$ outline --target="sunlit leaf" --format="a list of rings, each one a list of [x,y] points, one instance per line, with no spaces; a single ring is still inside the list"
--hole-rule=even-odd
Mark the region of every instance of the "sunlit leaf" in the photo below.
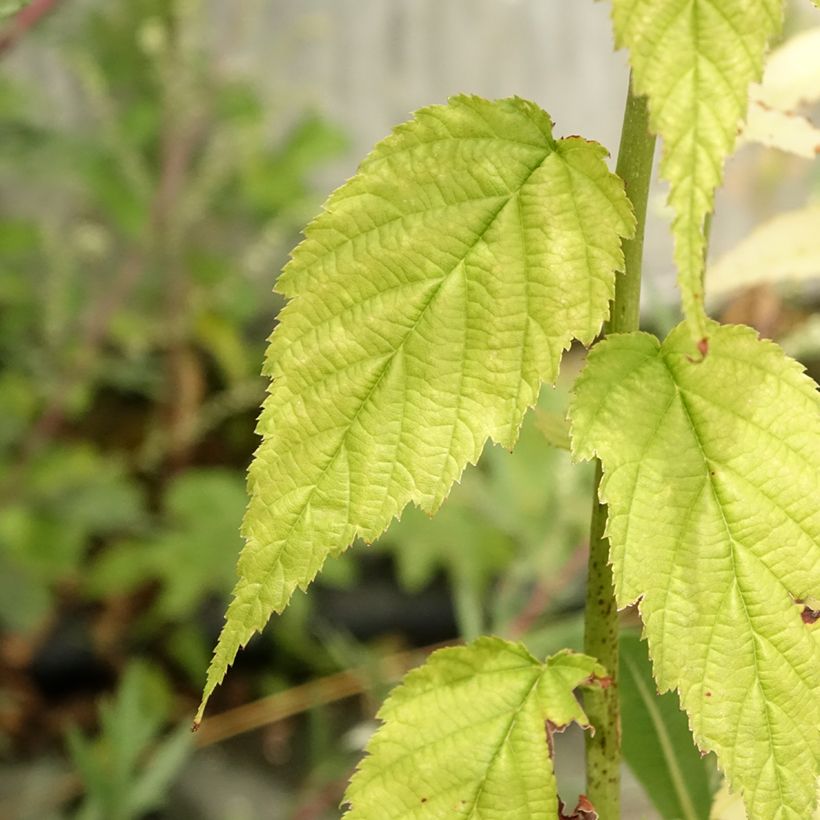
[[[564,651],[540,663],[521,646],[493,638],[482,638],[467,646],[441,650],[433,654],[424,666],[410,673],[383,705],[378,716],[384,724],[369,743],[366,756],[352,780],[344,798],[349,806],[345,820],[364,820],[414,817],[418,819],[498,817],[507,820],[554,820],[559,815],[550,736],[574,721],[586,727],[587,720],[573,690],[602,676],[605,672],[591,657]]]
[[[810,818],[820,757],[820,632],[802,617],[806,603],[820,598],[820,405],[816,385],[773,343],[759,340],[750,328],[710,324],[708,357],[692,360],[688,331],[681,324],[663,344],[641,332],[611,337],[594,349],[577,384],[571,412],[573,449],[576,458],[600,457],[605,472],[600,495],[608,506],[608,526],[616,596],[620,607],[638,602],[660,690],[678,689],[698,746],[715,752],[734,789],[742,792],[751,818]]]
[[[491,102],[472,97],[456,97],[448,105],[425,108],[376,147],[351,180],[331,196],[279,280],[278,291],[290,298],[271,341],[265,370],[274,379],[258,426],[263,439],[249,474],[251,497],[243,528],[246,544],[239,561],[239,579],[206,685],[206,700],[243,644],[317,574],[327,556],[344,551],[357,536],[373,541],[410,501],[428,512],[436,511],[467,464],[476,462],[488,437],[511,448],[526,409],[536,401],[542,380],[555,381],[562,353],[574,337],[591,343],[607,314],[616,270],[622,266],[621,237],[632,234],[634,219],[621,182],[606,169],[602,147],[575,137],[555,141],[549,117],[535,105],[517,98]]]
[[[703,303],[704,223],[713,206],[715,188],[721,183],[724,159],[731,153],[747,109],[749,84],[761,76],[765,50],[771,37],[781,29],[783,0],[613,0],[613,18],[617,45],[629,48],[635,90],[648,97],[651,128],[665,140],[660,175],[670,183],[669,201],[674,212],[675,258],[686,320],[696,341],[706,337],[707,321]]]

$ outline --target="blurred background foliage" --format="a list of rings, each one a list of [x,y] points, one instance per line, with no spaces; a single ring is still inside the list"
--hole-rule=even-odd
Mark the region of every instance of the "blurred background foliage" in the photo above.
[[[238,78],[200,43],[202,6],[189,0],[131,0],[111,3],[4,3],[0,54],[50,32],[73,115],[58,115],[48,94],[11,71],[0,74],[0,749],[0,818],[129,820],[146,817],[227,820],[334,817],[347,778],[373,727],[374,710],[390,684],[438,644],[489,632],[521,640],[537,655],[580,644],[591,473],[569,463],[564,412],[583,351],[571,350],[558,387],[546,389],[513,454],[491,447],[433,520],[412,509],[380,541],[331,560],[308,596],[302,595],[241,655],[236,669],[214,699],[214,715],[195,737],[187,730],[233,580],[245,496],[244,474],[256,444],[254,422],[266,385],[257,372],[281,301],[270,291],[277,271],[322,197],[316,174],[348,150],[346,131],[318,112],[304,107],[274,126],[253,84]],[[718,778],[686,740],[686,725],[671,696],[656,699],[643,646],[631,635],[625,653],[626,755],[638,778],[627,783],[627,798],[643,816],[706,818]],[[796,285],[762,279],[727,286],[718,310],[788,340],[815,367],[820,353],[816,311],[817,250],[802,255]],[[726,185],[731,195],[770,197],[801,160],[749,151]],[[569,805],[583,785],[576,737],[558,763]],[[655,296],[645,317],[647,327],[663,334],[677,319],[674,306]],[[651,805],[640,789],[666,788],[682,770],[694,790]],[[52,18],[25,32],[9,15],[54,6]]]

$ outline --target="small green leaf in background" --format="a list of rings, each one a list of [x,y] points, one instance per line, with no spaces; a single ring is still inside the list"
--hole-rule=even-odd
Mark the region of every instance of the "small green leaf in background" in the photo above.
[[[515,543],[508,534],[492,526],[465,503],[447,504],[433,520],[416,508],[411,508],[390,529],[384,540],[392,545],[396,560],[399,582],[411,593],[417,593],[430,583],[439,569],[445,570],[453,590],[455,611],[460,634],[469,641],[485,631],[482,602],[490,581],[514,559]]]
[[[140,490],[117,459],[103,455],[87,445],[61,445],[50,446],[34,458],[17,484],[19,490],[0,507],[0,624],[23,633],[33,630],[50,610],[54,585],[79,579],[91,540],[122,535],[140,529],[145,519]]]
[[[75,728],[68,731],[67,740],[70,754],[82,780],[85,794],[74,820],[138,820],[161,805],[170,786],[193,749],[191,733],[186,723],[166,735],[163,730],[170,713],[170,693],[165,679],[158,670],[145,663],[134,661],[126,668],[115,697],[100,705],[100,732],[96,738],[88,738]]]
[[[592,658],[564,650],[540,664],[523,646],[494,638],[481,638],[467,646],[436,651],[423,666],[409,673],[383,705],[378,715],[383,724],[368,744],[367,755],[354,775],[344,798],[349,806],[345,820],[388,820],[413,816],[419,820],[458,817],[502,817],[506,820],[555,820],[559,809],[549,737],[553,728],[559,731],[574,721],[586,727],[588,721],[573,691],[578,687],[592,683],[605,672]]]
[[[556,412],[543,410],[536,408],[535,413],[536,427],[543,435],[548,442],[554,447],[565,450],[570,450],[570,445],[569,424],[564,415]]]
[[[628,47],[635,91],[648,97],[651,129],[664,139],[660,175],[670,183],[669,202],[674,211],[673,229],[676,263],[685,316],[695,340],[705,338],[707,330],[703,296],[703,281],[706,216],[713,211],[714,192],[722,180],[724,159],[731,153],[737,139],[738,125],[746,116],[750,83],[761,76],[764,56],[769,40],[781,30],[783,13],[783,0],[613,0],[613,20],[617,47]]]
[[[679,324],[662,344],[648,333],[615,334],[592,348],[570,411],[574,457],[601,459],[604,475],[599,494],[608,507],[607,525],[616,596],[620,608],[638,602],[660,691],[678,689],[698,747],[714,751],[734,790],[741,791],[752,819],[809,818],[813,811],[820,750],[820,631],[801,618],[801,608],[820,596],[820,399],[815,382],[773,342],[761,340],[750,327],[709,324],[709,355],[693,361],[688,328]]]
[[[620,640],[620,675],[619,680],[624,758],[664,820],[708,820],[712,801],[710,782],[710,766],[694,745],[686,716],[674,694],[668,692],[662,695],[657,693],[645,644],[635,632],[624,632]]]
[[[553,413],[559,419],[566,414],[551,408],[566,404],[567,396],[556,397],[554,391],[544,391],[534,413],[526,416],[518,442],[512,453],[497,445],[486,449],[476,470],[468,471],[454,488],[442,509],[431,518],[415,508],[409,508],[373,546],[391,552],[395,557],[400,584],[410,593],[416,593],[432,582],[439,572],[445,573],[452,589],[455,612],[461,638],[468,640],[487,633],[503,635],[517,620],[537,587],[551,589],[549,604],[538,619],[539,624],[549,619],[552,610],[565,606],[579,590],[576,585],[555,584],[564,566],[585,539],[589,513],[583,494],[590,482],[589,471],[571,463],[567,453],[550,445],[539,428],[539,413]]]
[[[159,581],[161,588],[155,606],[155,613],[164,620],[182,621],[188,618],[208,593],[226,594],[234,581],[235,554],[240,545],[239,526],[247,501],[244,481],[239,474],[223,469],[188,470],[172,483],[167,492],[166,525],[155,536],[114,546],[101,555],[90,576],[89,589],[96,594],[105,595],[126,592],[147,581]]]
[[[459,95],[446,104],[423,109],[375,148],[352,179],[331,195],[277,282],[277,290],[291,300],[281,312],[266,358],[266,372],[273,380],[257,427],[263,438],[249,472],[250,501],[242,529],[246,542],[238,563],[239,577],[205,687],[202,708],[242,646],[315,577],[329,555],[338,555],[358,537],[372,542],[411,501],[430,514],[437,510],[467,465],[476,463],[488,438],[512,448],[526,410],[536,402],[543,381],[555,382],[563,353],[574,337],[590,344],[608,313],[617,271],[624,265],[620,239],[634,232],[634,215],[620,180],[608,171],[603,147],[577,137],[555,140],[548,114],[520,97],[496,101]]]

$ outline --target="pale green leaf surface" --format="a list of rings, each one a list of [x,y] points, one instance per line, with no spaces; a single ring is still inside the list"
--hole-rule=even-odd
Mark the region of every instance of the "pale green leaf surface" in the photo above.
[[[769,107],[784,111],[792,111],[800,106],[820,99],[820,26],[815,26],[792,36],[780,46],[773,50],[767,61],[762,81],[751,88],[751,97]]]
[[[378,715],[383,724],[368,744],[367,753],[344,795],[349,807],[345,820],[449,820],[453,818],[481,818],[485,820],[556,820],[558,801],[546,721],[560,729],[574,720],[586,728],[587,719],[573,691],[605,673],[591,657],[564,651],[540,663],[521,646],[495,638],[481,638],[468,646],[438,650],[423,666],[409,674],[383,705]]]
[[[692,361],[688,330],[679,325],[661,346],[654,337],[639,333],[611,337],[594,349],[579,380],[571,410],[573,449],[576,458],[600,457],[605,472],[600,495],[608,505],[608,530],[618,606],[638,601],[660,690],[677,688],[698,745],[715,751],[735,790],[743,790],[750,817],[801,820],[812,815],[820,745],[820,633],[802,621],[797,601],[816,599],[820,591],[820,408],[815,384],[775,344],[759,340],[750,328],[709,324],[710,351],[703,361]]]
[[[724,295],[740,288],[750,287],[768,282],[776,283],[803,280],[820,277],[820,203],[813,203],[802,208],[781,214],[761,225],[708,268],[707,279],[709,294],[717,296]]]
[[[553,412],[537,409],[535,418],[536,420],[536,426],[542,433],[547,441],[553,446],[560,449],[569,450],[570,448],[569,425],[564,416],[557,412]]]
[[[797,109],[820,98],[820,26],[797,33],[772,52],[767,61],[762,81],[750,87],[750,104],[747,121],[741,133],[741,142],[755,142],[812,160],[820,150],[820,130],[808,119],[800,114]]]
[[[741,135],[741,143],[753,142],[807,159],[813,159],[820,151],[820,130],[808,119],[800,115],[767,107],[753,99],[750,103],[747,121]]]
[[[553,139],[549,117],[535,105],[517,98],[491,102],[472,97],[456,97],[448,105],[425,108],[376,147],[350,181],[331,196],[278,281],[278,290],[291,299],[271,340],[265,369],[273,381],[258,427],[263,439],[249,474],[250,502],[243,528],[246,544],[239,561],[239,579],[206,685],[207,699],[242,645],[315,576],[327,556],[343,551],[358,535],[371,542],[411,500],[430,513],[436,510],[466,465],[477,461],[487,437],[512,447],[525,410],[535,402],[542,380],[554,381],[562,353],[574,337],[589,344],[606,318],[616,270],[622,267],[621,237],[632,234],[635,221],[621,181],[606,169],[604,148],[579,138]]]
[[[673,228],[676,262],[685,315],[695,340],[706,336],[707,321],[703,303],[704,221],[713,208],[714,193],[722,178],[723,163],[735,145],[739,127],[747,112],[749,83],[760,78],[767,42],[781,29],[783,0],[613,0],[613,19],[617,46],[629,48],[635,90],[648,98],[651,128],[665,141],[660,173],[670,184],[669,202],[674,211]]]

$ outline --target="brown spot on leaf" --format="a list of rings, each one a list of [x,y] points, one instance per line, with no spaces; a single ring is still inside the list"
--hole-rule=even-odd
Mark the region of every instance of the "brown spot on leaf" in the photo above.
[[[709,348],[709,341],[707,337],[702,337],[697,343],[696,347],[700,355],[699,359],[693,356],[686,355],[687,361],[692,364],[699,364],[705,359],[708,354]]]
[[[820,618],[820,610],[815,610],[805,605],[801,612],[801,618],[803,622],[808,625],[816,623]]]
[[[707,691],[704,693],[706,697],[710,697],[712,696],[712,692],[711,691]]]

